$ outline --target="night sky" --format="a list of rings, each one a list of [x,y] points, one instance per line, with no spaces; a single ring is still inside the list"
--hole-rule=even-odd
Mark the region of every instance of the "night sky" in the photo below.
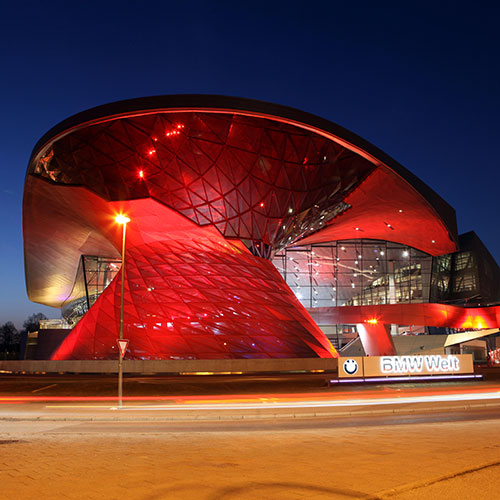
[[[378,146],[423,180],[456,209],[459,233],[474,229],[500,263],[500,227],[498,220],[499,161],[494,151],[499,139],[499,51],[498,30],[500,11],[494,2],[291,2],[223,2],[115,1],[47,2],[10,2],[2,7],[0,18],[0,93],[2,97],[0,161],[1,174],[0,323],[11,320],[19,326],[32,312],[43,312],[50,317],[58,318],[60,311],[29,302],[25,290],[21,220],[24,179],[30,153],[37,140],[56,123],[77,112],[112,101],[151,95],[191,93],[221,94],[259,99],[299,108],[338,123]]]

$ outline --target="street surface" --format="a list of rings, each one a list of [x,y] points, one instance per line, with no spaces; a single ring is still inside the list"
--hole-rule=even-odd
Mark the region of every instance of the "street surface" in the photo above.
[[[28,499],[120,499],[149,500],[172,499],[226,500],[295,499],[392,499],[397,500],[438,499],[442,500],[497,499],[500,485],[500,422],[497,411],[483,415],[481,419],[469,421],[415,423],[411,419],[389,422],[380,420],[349,423],[344,417],[344,425],[329,426],[329,421],[310,420],[299,424],[286,420],[269,423],[224,422],[216,426],[212,423],[204,430],[200,423],[188,424],[161,422],[3,422],[0,444],[0,498],[7,500]]]
[[[180,384],[160,378],[126,380],[127,397],[123,409],[116,409],[115,380],[97,377],[30,377],[18,378],[0,377],[0,500],[50,499],[213,500],[317,500],[330,499],[453,500],[500,499],[500,384],[496,382],[470,382],[344,386],[330,388],[316,380],[296,378],[294,384],[277,380],[249,380],[236,391],[231,380],[221,384],[183,380]]]

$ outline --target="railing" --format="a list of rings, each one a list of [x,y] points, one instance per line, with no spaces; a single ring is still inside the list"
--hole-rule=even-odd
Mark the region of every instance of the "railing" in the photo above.
[[[345,350],[351,346],[356,342],[360,340],[359,337],[356,337],[352,339],[345,345],[340,349],[338,349],[338,351],[339,353]]]

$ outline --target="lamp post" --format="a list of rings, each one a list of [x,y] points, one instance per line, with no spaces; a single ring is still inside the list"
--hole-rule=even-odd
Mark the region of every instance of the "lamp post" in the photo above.
[[[125,269],[125,252],[126,230],[127,223],[131,221],[129,218],[122,214],[120,214],[115,217],[115,221],[123,226],[122,235],[121,273],[121,283],[120,306],[120,327],[119,340],[123,340],[123,329],[124,307],[124,291]],[[121,348],[119,345],[119,363],[118,386],[118,390],[119,408],[123,407],[122,406],[123,380],[123,357]]]

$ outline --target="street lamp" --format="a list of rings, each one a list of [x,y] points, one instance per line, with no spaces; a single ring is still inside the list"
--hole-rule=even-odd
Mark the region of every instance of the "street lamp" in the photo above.
[[[122,214],[120,214],[115,217],[115,221],[123,226],[122,237],[121,271],[121,284],[120,307],[120,329],[119,340],[123,340],[123,329],[124,307],[124,291],[125,269],[125,252],[126,230],[127,223],[131,221],[129,218]],[[121,346],[119,344],[119,365],[118,388],[119,409],[122,407],[123,379],[123,358]]]

